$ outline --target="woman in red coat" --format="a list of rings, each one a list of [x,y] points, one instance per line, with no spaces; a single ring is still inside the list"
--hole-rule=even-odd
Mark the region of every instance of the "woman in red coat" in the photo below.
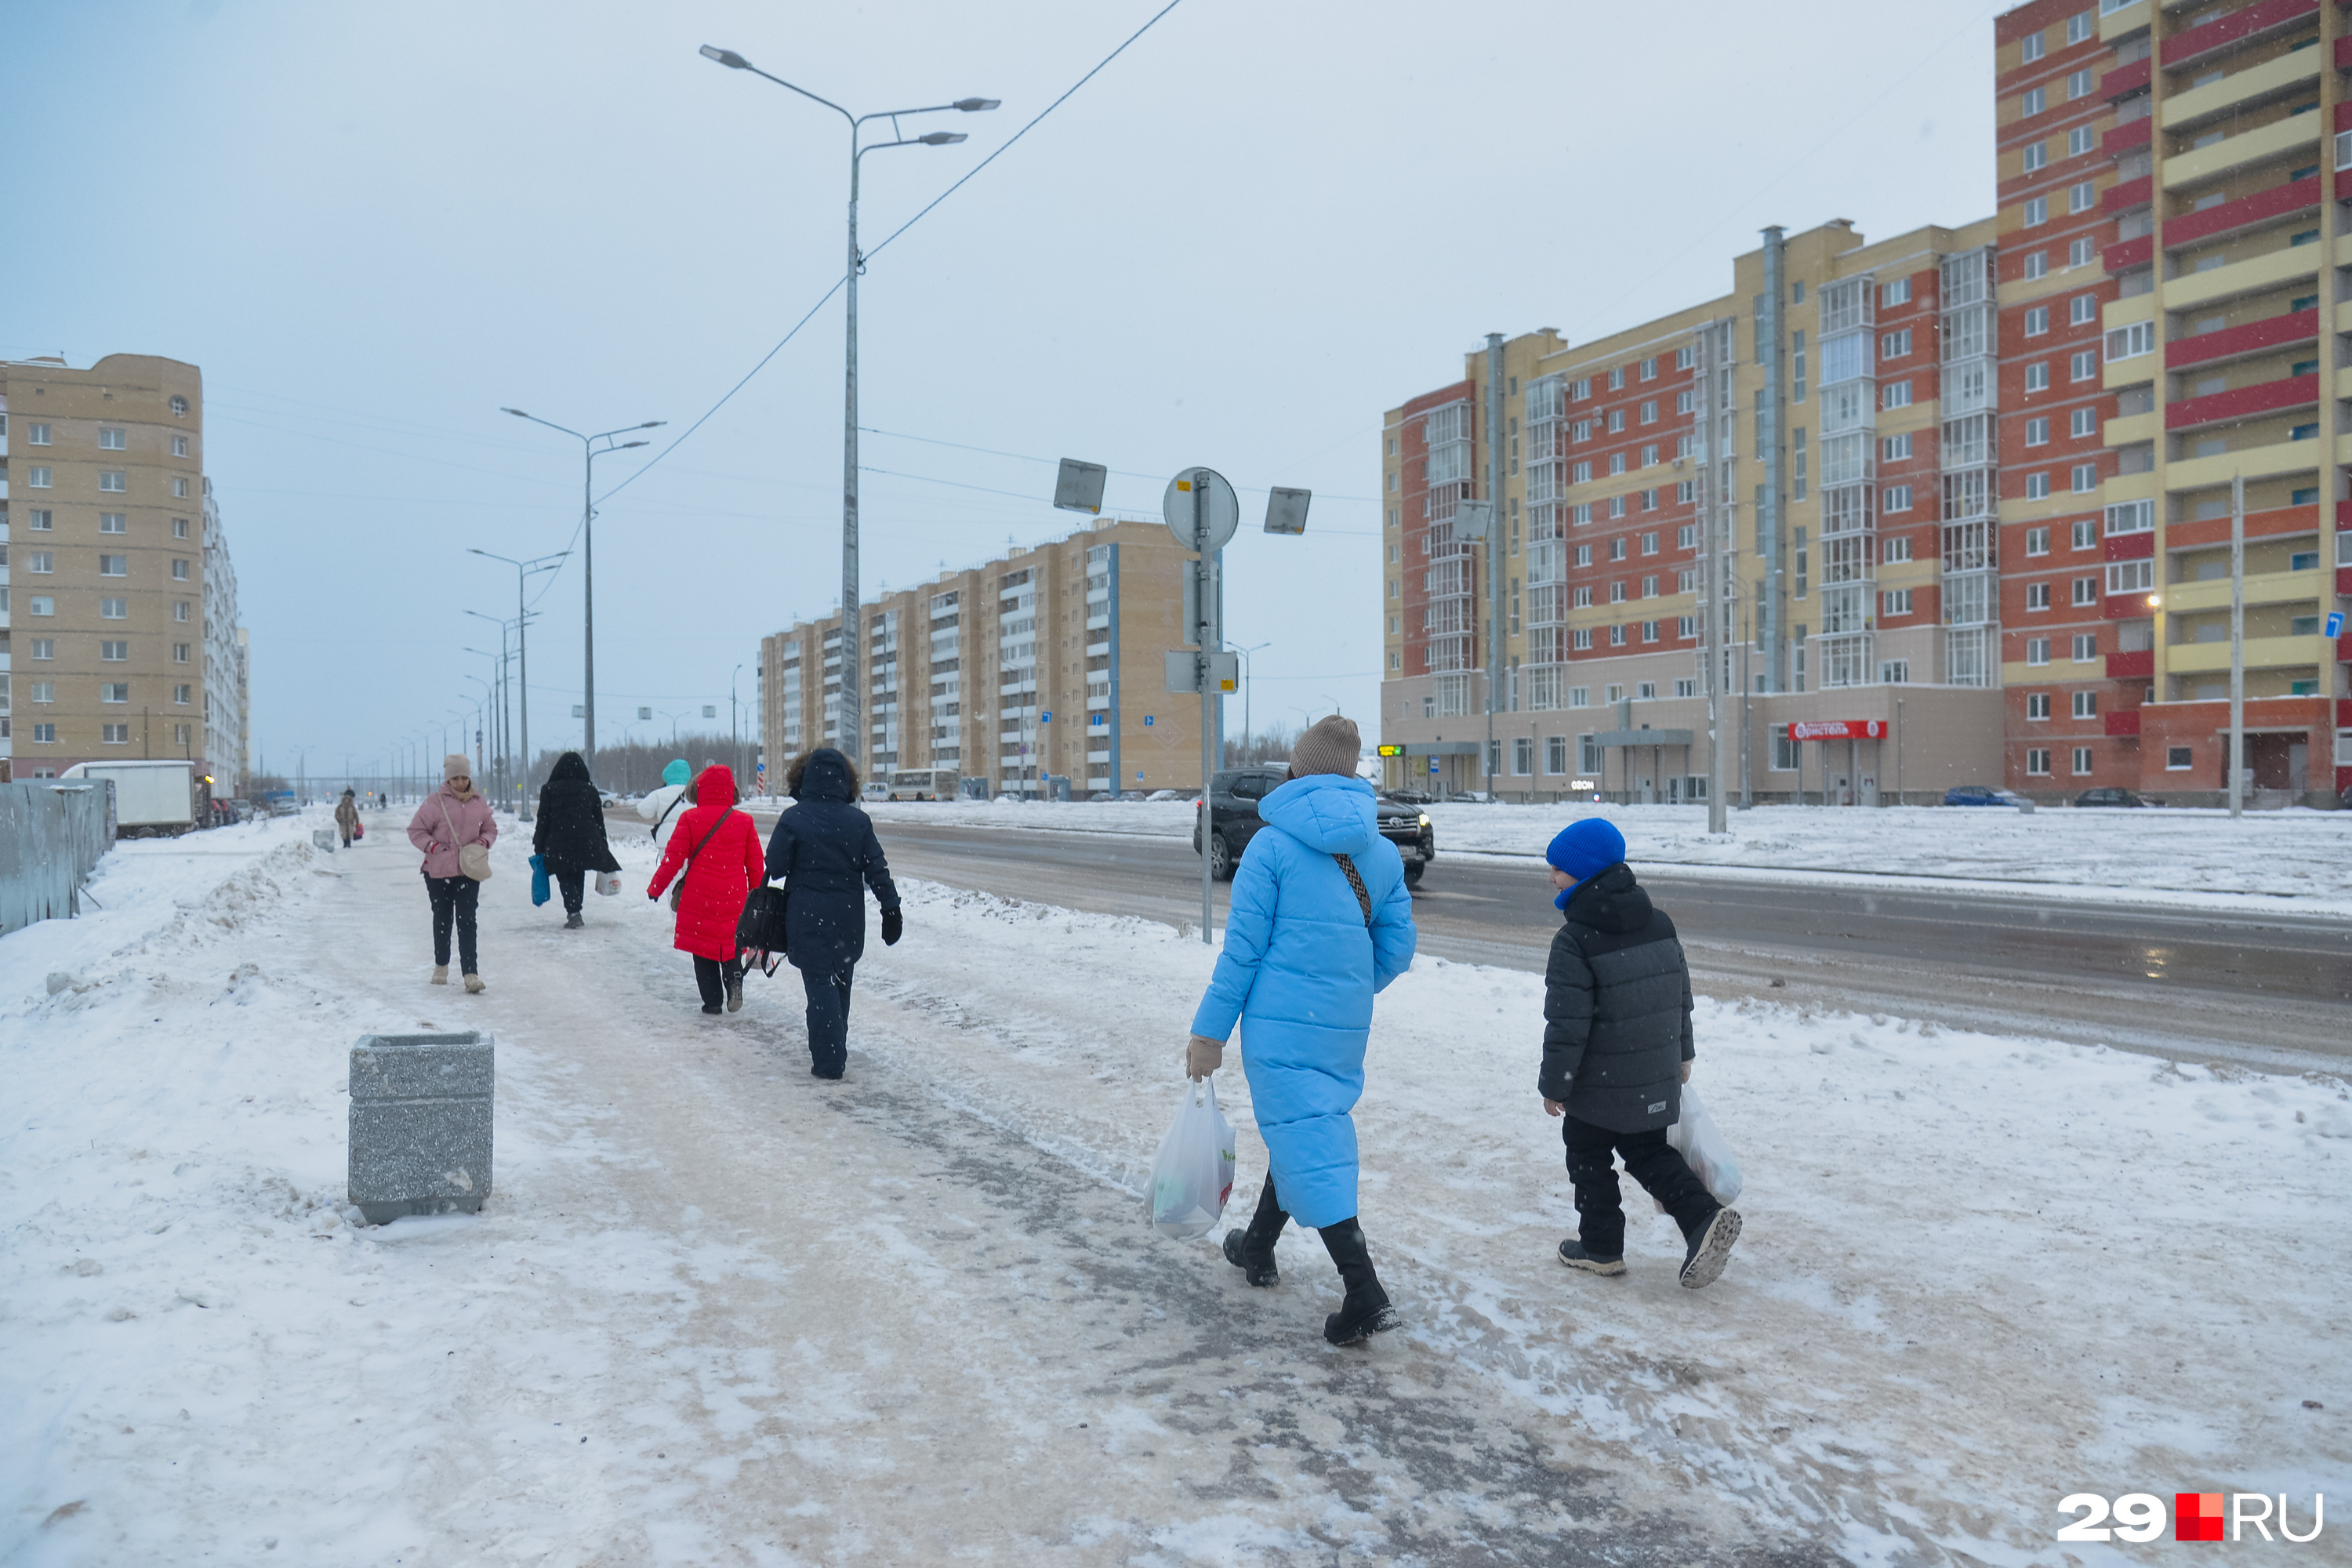
[[[743,969],[735,941],[739,920],[750,891],[765,881],[764,849],[750,816],[737,808],[737,793],[730,769],[716,764],[705,769],[694,784],[698,805],[677,820],[646,893],[658,899],[675,878],[684,878],[677,910],[675,947],[692,955],[705,1015],[741,1009]]]

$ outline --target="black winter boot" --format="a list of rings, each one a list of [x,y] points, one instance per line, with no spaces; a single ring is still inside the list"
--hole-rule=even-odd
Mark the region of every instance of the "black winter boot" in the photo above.
[[[1276,1244],[1289,1217],[1281,1208],[1271,1175],[1263,1185],[1257,1207],[1246,1230],[1237,1229],[1227,1232],[1222,1245],[1227,1261],[1244,1269],[1247,1282],[1254,1287],[1273,1287],[1279,1283],[1275,1253]]]
[[[1342,1346],[1361,1342],[1374,1333],[1389,1331],[1402,1324],[1373,1269],[1359,1222],[1353,1216],[1337,1225],[1321,1227],[1321,1237],[1348,1289],[1340,1311],[1327,1316],[1324,1332],[1329,1343]]]

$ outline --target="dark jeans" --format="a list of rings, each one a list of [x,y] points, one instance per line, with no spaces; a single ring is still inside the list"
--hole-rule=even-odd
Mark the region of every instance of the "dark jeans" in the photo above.
[[[568,914],[579,914],[583,908],[585,874],[583,870],[551,872],[551,879],[559,890],[564,909]]]
[[[1609,1259],[1623,1256],[1625,1220],[1612,1153],[1623,1157],[1625,1171],[1664,1207],[1688,1241],[1721,1206],[1669,1142],[1664,1129],[1635,1133],[1618,1132],[1569,1116],[1563,1117],[1567,1168],[1573,1184],[1580,1222],[1580,1240],[1589,1256]]]
[[[744,972],[741,957],[720,962],[696,953],[693,958],[696,978],[704,1006],[708,1009],[722,1008],[725,999],[725,987],[730,984],[740,984]]]
[[[802,970],[806,1000],[806,1022],[814,1070],[821,1076],[838,1078],[845,1068],[846,1035],[854,967],[833,973]]]
[[[478,973],[477,920],[479,883],[461,874],[451,878],[425,878],[433,915],[436,965],[446,968],[449,964],[451,927],[454,919],[462,974]]]

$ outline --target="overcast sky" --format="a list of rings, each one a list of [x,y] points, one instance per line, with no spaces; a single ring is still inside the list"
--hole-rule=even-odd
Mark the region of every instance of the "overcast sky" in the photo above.
[[[709,41],[859,111],[994,95],[1003,109],[908,124],[971,132],[966,144],[869,155],[861,226],[869,251],[1150,19],[1163,0],[800,5],[75,3],[2,0],[12,142],[7,245],[0,247],[0,354],[152,353],[198,363],[206,382],[206,447],[252,634],[255,758],[286,773],[307,743],[313,774],[367,765],[473,694],[497,629],[463,613],[513,614],[513,574],[465,550],[536,556],[573,543],[581,489],[577,445],[497,412],[507,404],[585,431],[665,418],[665,441],[705,414],[842,275],[846,132],[829,110],[696,54]],[[1453,378],[1485,332],[1552,325],[1580,342],[1719,292],[1760,226],[1850,218],[1870,237],[1992,210],[1992,17],[2000,7],[1929,0],[1679,5],[1185,0],[1032,132],[870,262],[861,289],[863,426],[864,531],[867,593],[1066,531],[1045,459],[1077,455],[1111,467],[1110,506],[1152,517],[1170,471],[1205,462],[1244,490],[1245,529],[1228,555],[1230,640],[1255,645],[1259,726],[1331,709],[1374,718],[1381,642],[1378,427],[1383,409]],[[843,319],[837,297],[701,430],[604,504],[596,525],[600,732],[611,739],[642,705],[677,712],[751,697],[759,637],[837,601]],[[576,742],[583,605],[578,554],[539,599],[531,675],[535,742]],[[1317,492],[1303,541],[1255,531],[1268,484]],[[599,463],[599,492],[625,479],[660,445]]]

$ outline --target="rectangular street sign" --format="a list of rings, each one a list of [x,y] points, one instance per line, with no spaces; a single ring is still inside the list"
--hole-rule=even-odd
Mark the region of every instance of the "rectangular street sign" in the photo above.
[[[1198,678],[1198,654],[1177,649],[1165,655],[1165,689],[1171,694],[1197,694],[1201,689]],[[1238,689],[1240,666],[1238,653],[1227,651],[1207,655],[1213,692],[1231,692]]]
[[[1821,721],[1794,722],[1790,727],[1790,738],[1793,741],[1884,739],[1889,729],[1885,721]]]
[[[1382,757],[1400,756],[1406,754],[1404,747],[1399,744],[1381,744],[1377,747],[1377,754]]]

